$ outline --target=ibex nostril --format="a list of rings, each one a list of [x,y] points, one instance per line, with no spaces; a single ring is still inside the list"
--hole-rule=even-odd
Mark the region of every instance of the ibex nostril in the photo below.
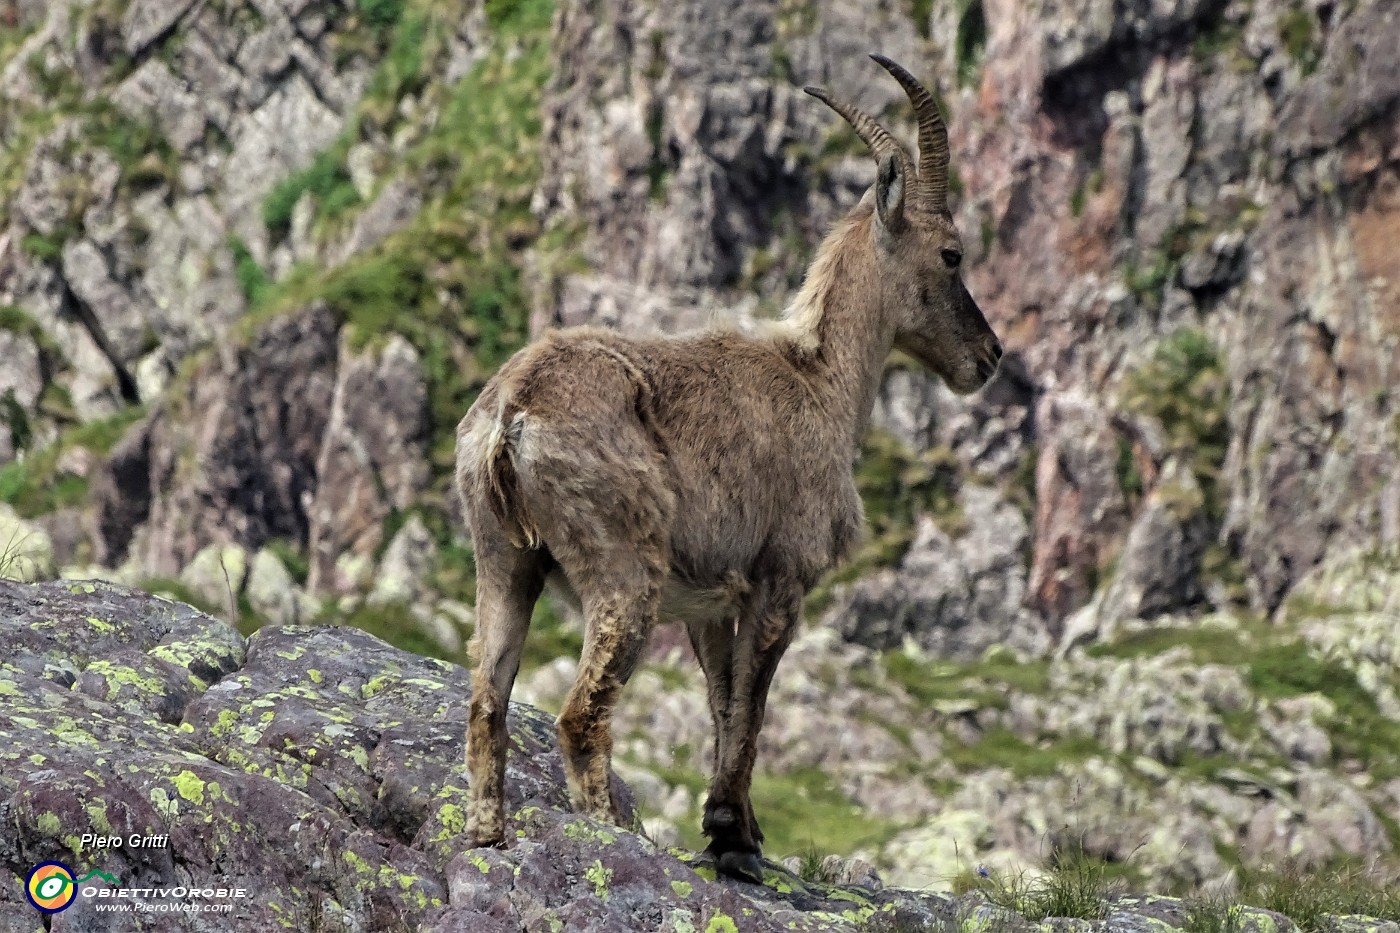
[[[994,338],[991,343],[990,348],[993,358],[998,361],[1002,358],[1004,350],[1000,341]]]

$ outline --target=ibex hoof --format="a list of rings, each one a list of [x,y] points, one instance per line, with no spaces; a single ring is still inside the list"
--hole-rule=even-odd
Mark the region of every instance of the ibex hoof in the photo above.
[[[717,862],[717,867],[720,872],[734,878],[758,884],[763,883],[763,862],[757,852],[732,850],[720,853]]]

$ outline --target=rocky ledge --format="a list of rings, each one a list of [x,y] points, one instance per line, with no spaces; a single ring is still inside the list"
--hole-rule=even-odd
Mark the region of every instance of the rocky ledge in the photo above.
[[[703,855],[660,848],[642,835],[570,814],[551,719],[534,707],[512,705],[510,787],[516,843],[507,851],[466,848],[461,838],[466,788],[460,761],[469,687],[466,670],[394,648],[356,629],[330,626],[265,628],[246,639],[231,626],[183,604],[103,583],[0,584],[0,850],[8,881],[0,885],[0,931],[207,930],[640,931],[866,931],[1186,928],[1191,911],[1170,898],[1121,898],[1097,921],[1030,921],[992,906],[978,893],[957,898],[881,886],[873,871],[827,870],[846,884],[816,883],[771,863],[762,887],[718,879]],[[34,864],[59,860],[88,878],[79,889],[144,889],[142,911],[119,914],[99,910],[112,899],[90,891],[46,923],[24,898],[24,880]],[[161,891],[178,888],[246,891],[222,913],[161,909]],[[1263,910],[1238,914],[1238,930],[1287,931],[1292,921]],[[631,793],[618,781],[618,797],[630,808]]]

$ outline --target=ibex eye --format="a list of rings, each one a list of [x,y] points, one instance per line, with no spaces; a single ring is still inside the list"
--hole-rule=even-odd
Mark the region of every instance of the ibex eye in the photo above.
[[[941,251],[941,255],[946,265],[950,268],[957,268],[962,260],[962,253],[957,250],[951,249],[945,249]]]

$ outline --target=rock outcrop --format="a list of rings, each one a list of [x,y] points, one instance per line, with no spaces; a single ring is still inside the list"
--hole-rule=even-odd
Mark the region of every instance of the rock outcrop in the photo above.
[[[11,207],[0,253],[1,340],[9,347],[0,448],[14,458],[63,440],[62,427],[145,402],[150,415],[84,478],[99,489],[75,551],[134,576],[175,576],[204,546],[232,542],[252,551],[281,539],[305,555],[312,592],[363,596],[367,569],[407,510],[431,510],[439,546],[453,506],[444,495],[450,425],[488,368],[524,336],[525,299],[534,328],[591,322],[633,330],[677,330],[723,314],[743,326],[784,306],[825,229],[870,183],[869,157],[799,86],[827,83],[909,136],[904,100],[863,53],[876,47],[936,80],[949,116],[970,285],[1010,348],[1001,379],[975,399],[955,399],[927,375],[896,366],[881,393],[875,423],[918,453],[947,448],[963,475],[995,493],[978,514],[1028,513],[1025,544],[992,559],[920,531],[915,553],[887,552],[840,602],[844,632],[869,631],[867,606],[891,607],[881,626],[965,654],[993,641],[1032,645],[1093,639],[1130,617],[1240,604],[1273,613],[1309,569],[1358,539],[1392,544],[1400,534],[1400,442],[1396,435],[1395,223],[1398,14],[1385,3],[1198,2],[1118,4],[1065,0],[1029,7],[987,0],[906,7],[877,0],[796,6],[687,0],[661,7],[621,0],[586,7],[562,0],[550,27],[534,7],[457,2],[354,6],[316,0],[239,17],[217,4],[19,4],[3,93],[17,116],[1,194]],[[491,86],[527,100],[520,173],[476,149],[476,168],[453,163],[469,140],[474,81],[494,67]],[[269,370],[257,376],[283,404],[271,412],[237,372],[254,356]],[[233,326],[280,281],[285,299],[247,328]],[[464,203],[492,216],[491,230],[446,222]],[[966,596],[990,570],[1010,582],[995,598]],[[405,322],[391,310],[436,303],[443,314]],[[932,552],[949,579],[931,585],[925,572]],[[356,398],[381,393],[383,421]],[[348,272],[303,285],[314,269]],[[977,637],[948,636],[975,618]]]
[[[0,584],[0,811],[9,830],[0,840],[0,863],[17,882],[37,863],[56,859],[89,877],[81,889],[241,889],[247,896],[207,896],[230,911],[186,916],[170,910],[182,897],[137,892],[127,902],[153,906],[125,917],[99,911],[104,896],[87,892],[53,921],[54,930],[307,929],[466,931],[821,931],[949,930],[966,926],[1031,931],[1032,925],[971,895],[958,899],[883,886],[867,866],[857,886],[808,881],[771,864],[762,886],[717,879],[703,855],[659,846],[640,834],[570,814],[551,720],[534,708],[513,703],[507,788],[516,840],[508,850],[466,849],[461,839],[467,790],[460,761],[469,687],[465,670],[394,649],[371,636],[343,627],[265,628],[246,641],[231,627],[190,607],[104,583]],[[1105,931],[1184,926],[1188,910],[1180,900],[1124,898],[1105,906]],[[30,930],[38,918],[16,883],[0,885],[0,928]],[[1246,910],[1241,929],[1292,928],[1285,917]],[[613,794],[631,813],[631,794],[619,781]],[[97,838],[121,837],[122,845],[96,847]]]

